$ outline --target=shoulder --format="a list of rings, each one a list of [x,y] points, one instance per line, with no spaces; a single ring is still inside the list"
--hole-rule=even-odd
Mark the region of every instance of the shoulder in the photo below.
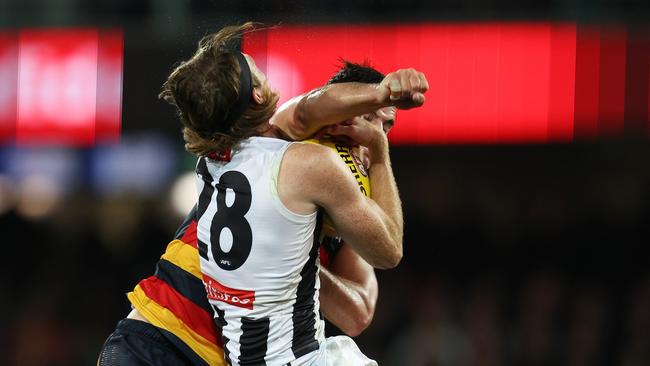
[[[295,142],[290,145],[285,154],[283,165],[291,168],[302,175],[306,175],[305,178],[321,179],[339,171],[344,171],[345,165],[339,157],[335,150],[328,146],[322,145],[317,142]]]
[[[294,161],[294,163],[308,167],[315,163],[319,163],[318,165],[326,166],[334,163],[338,163],[338,156],[332,148],[319,143],[315,140],[311,141],[291,143],[285,154],[285,158]]]
[[[332,174],[328,170],[332,168],[333,162],[332,153],[327,147],[315,144],[296,142],[290,144],[285,153],[279,168],[277,187],[279,196],[284,205],[292,211],[299,214],[307,214],[314,211],[314,204],[319,203],[318,195],[320,190],[330,186],[327,182],[327,176]]]
[[[346,196],[348,192],[352,193],[358,193],[358,189],[355,181],[348,168],[333,148],[319,144],[311,143],[296,142],[291,144],[286,153],[281,168],[281,175],[285,178],[285,182],[291,179],[293,188],[318,204],[323,204],[329,195]]]

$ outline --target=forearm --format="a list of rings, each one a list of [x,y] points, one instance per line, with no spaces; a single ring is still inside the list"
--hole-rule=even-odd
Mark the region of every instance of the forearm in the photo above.
[[[320,298],[321,310],[326,318],[345,333],[351,336],[355,336],[361,333],[371,323],[374,313],[374,309],[377,297],[377,286],[369,286],[365,287],[360,284],[336,275],[331,272],[327,269],[321,267],[320,274],[321,287],[320,290]]]
[[[295,109],[293,118],[294,122],[289,125],[288,135],[297,140],[300,140],[312,135],[324,126],[338,123],[392,104],[390,100],[390,91],[387,87],[376,84],[369,84],[352,82],[328,85],[310,92],[300,99]]]
[[[372,198],[381,209],[384,224],[394,246],[394,249],[401,259],[402,252],[403,228],[403,215],[401,201],[395,179],[393,174],[388,147],[388,142],[384,139],[374,143],[370,150],[371,158],[371,163],[369,169],[369,178],[372,189]]]

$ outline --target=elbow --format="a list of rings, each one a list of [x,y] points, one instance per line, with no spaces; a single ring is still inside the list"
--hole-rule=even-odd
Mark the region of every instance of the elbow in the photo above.
[[[367,329],[371,322],[373,317],[372,314],[367,313],[363,315],[355,317],[355,320],[348,325],[347,329],[343,330],[347,335],[351,337],[355,337],[359,335],[366,329]]]
[[[401,255],[397,256],[398,255],[395,256],[387,257],[375,262],[373,265],[374,268],[384,270],[392,269],[396,267],[397,267],[401,260],[402,256]]]
[[[359,335],[368,328],[373,319],[374,315],[374,306],[367,305],[357,309],[350,321],[346,322],[345,327],[340,329],[346,334],[351,337],[355,337]]]
[[[387,248],[385,255],[382,259],[381,263],[373,267],[380,269],[391,269],[397,267],[401,261],[403,257],[403,230],[401,226],[400,228],[393,231],[388,236],[384,245],[383,244],[383,248]]]
[[[388,264],[387,268],[384,269],[391,269],[397,267],[401,261],[403,257],[403,253],[401,249],[397,251],[389,258],[387,265]]]
[[[401,229],[398,234],[395,235],[393,241],[392,246],[393,250],[389,258],[388,265],[388,269],[394,268],[398,266],[401,261],[403,257],[403,235]]]
[[[373,267],[380,269],[391,269],[397,267],[401,261],[403,257],[403,252],[400,244],[400,246],[389,253],[380,260],[374,263]]]

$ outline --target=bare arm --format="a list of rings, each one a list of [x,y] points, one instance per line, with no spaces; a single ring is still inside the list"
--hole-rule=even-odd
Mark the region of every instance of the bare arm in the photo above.
[[[324,126],[338,123],[359,115],[373,111],[386,106],[395,106],[400,109],[408,109],[421,106],[424,102],[424,94],[428,89],[428,84],[424,75],[413,69],[401,69],[387,75],[380,84],[371,84],[352,82],[327,85],[292,99],[282,105],[269,122],[280,129],[293,140],[302,140],[312,135]]]
[[[301,140],[312,135],[322,127],[344,121],[357,115],[363,114],[392,104],[389,98],[390,90],[384,86],[354,82],[328,85],[311,91],[303,95],[293,98],[281,106],[271,119],[270,123],[281,129],[293,140]]]
[[[320,275],[321,285],[320,294],[321,310],[326,318],[349,336],[356,336],[366,329],[373,319],[378,293],[378,283],[373,268],[348,246],[344,244],[334,259],[329,268],[321,268]]]
[[[327,147],[309,144],[295,144],[287,152],[281,166],[278,188],[281,199],[289,209],[303,213],[313,212],[316,206],[323,207],[331,219],[337,232],[356,252],[372,266],[378,268],[392,268],[398,264],[402,256],[402,244],[403,226],[400,200],[390,164],[387,139],[380,127],[369,125],[373,130],[373,138],[368,147],[371,158],[369,178],[373,191],[373,200],[359,193],[358,186],[348,169],[338,155]]]

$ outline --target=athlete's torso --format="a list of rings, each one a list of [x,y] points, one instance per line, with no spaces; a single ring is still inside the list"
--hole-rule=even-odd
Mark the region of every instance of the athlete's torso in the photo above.
[[[178,229],[174,238],[169,244],[157,265],[155,274],[140,281],[133,291],[127,294],[134,310],[129,316],[155,325],[174,343],[179,350],[195,360],[194,365],[204,362],[209,365],[218,366],[225,365],[220,334],[213,321],[214,312],[207,300],[200,272],[196,233],[196,205]],[[328,140],[310,140],[306,142],[325,145],[335,150],[346,164],[350,165],[351,174],[363,184],[359,189],[365,193],[370,193],[370,188],[365,169],[355,156],[356,167],[349,164],[349,158],[355,154],[345,145]],[[324,217],[320,240],[320,265],[326,267],[335,258],[342,244],[340,238],[336,237],[327,224],[328,220]]]
[[[283,156],[290,143],[282,140],[262,137],[253,137],[245,140],[233,149],[231,161],[225,162],[202,157],[197,164],[197,180],[199,195],[197,232],[201,269],[209,300],[216,312],[216,321],[222,332],[225,355],[233,365],[264,364],[286,364],[317,349],[323,338],[323,326],[319,314],[318,290],[319,286],[317,261],[318,247],[313,235],[317,227],[317,214],[299,215],[288,210],[279,199],[277,191],[277,176]]]

